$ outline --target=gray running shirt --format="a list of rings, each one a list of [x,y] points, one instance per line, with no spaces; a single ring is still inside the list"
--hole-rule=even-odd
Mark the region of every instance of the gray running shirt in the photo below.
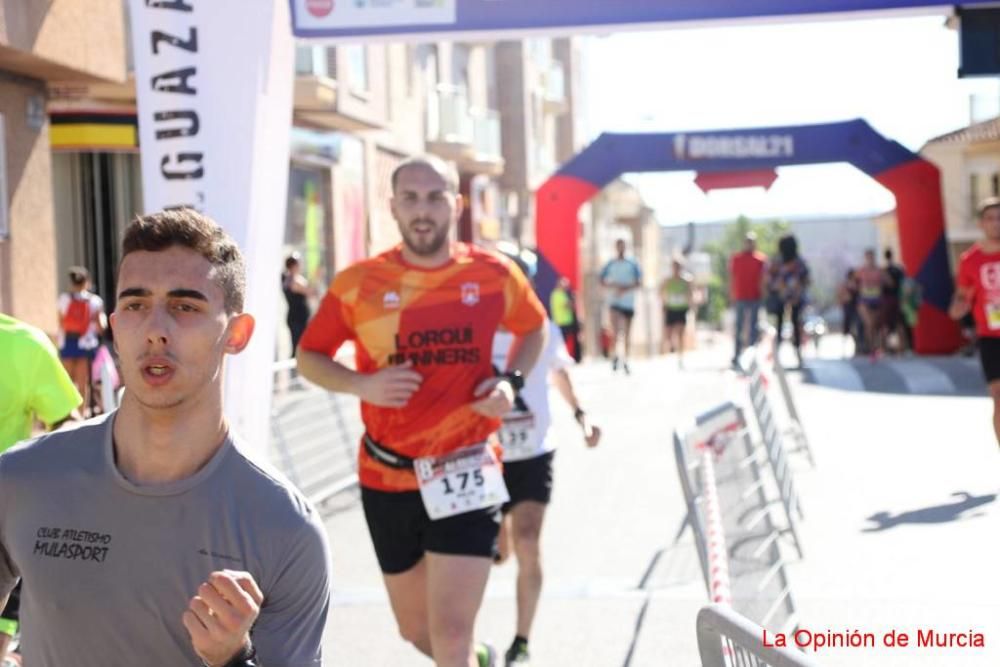
[[[253,460],[229,437],[213,458],[192,477],[164,485],[135,486],[115,467],[112,440],[113,413],[72,430],[53,433],[8,450],[0,459],[0,599],[22,578],[21,611],[23,657],[29,667],[106,667],[110,665],[158,665],[177,667],[201,665],[180,618],[197,589],[212,571],[224,569],[249,571],[263,592],[264,602],[251,636],[264,667],[300,667],[322,665],[321,640],[329,604],[328,553],[324,529],[313,507],[276,472]]]

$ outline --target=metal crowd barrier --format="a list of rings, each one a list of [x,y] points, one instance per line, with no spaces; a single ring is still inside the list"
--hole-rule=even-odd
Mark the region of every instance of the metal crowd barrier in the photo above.
[[[779,543],[780,532],[771,520],[771,503],[765,491],[769,478],[759,460],[759,448],[754,445],[742,409],[731,403],[725,403],[697,417],[694,427],[674,431],[674,449],[678,472],[687,507],[687,522],[691,525],[707,591],[712,602],[729,602],[740,612],[763,626],[783,632],[797,627],[797,613]],[[723,551],[721,559],[716,551],[721,544]]]
[[[797,445],[793,452],[804,450],[811,466],[815,467],[815,460],[791,391],[784,368],[780,363],[773,363],[775,377],[782,396],[785,409],[790,421],[785,432],[795,441]]]
[[[789,457],[784,445],[783,436],[778,426],[771,401],[767,393],[766,379],[762,369],[756,358],[752,358],[749,364],[749,392],[754,414],[761,434],[763,445],[777,484],[778,494],[785,511],[788,527],[800,556],[804,556],[795,521],[804,517],[790,464]]]
[[[694,536],[696,549],[706,589],[711,593],[711,583],[709,577],[709,573],[707,549],[707,540],[705,534],[705,520],[700,503],[698,502],[699,492],[695,487],[696,482],[697,464],[689,464],[686,453],[686,439],[680,430],[675,430],[673,436],[675,459],[683,495],[686,503],[686,514],[685,521],[678,536],[678,540],[683,534],[684,526],[690,525]]]
[[[696,624],[697,637],[702,667],[820,667],[810,656],[791,648],[764,646],[763,637],[764,628],[739,614],[726,605],[712,604],[701,609],[698,614]]]
[[[321,506],[335,496],[357,486],[357,451],[364,429],[360,416],[359,399],[351,395],[329,392],[306,381],[297,375],[295,359],[275,363],[271,369],[275,376],[271,418],[271,460],[307,498],[317,506]],[[349,363],[349,356],[337,359]]]

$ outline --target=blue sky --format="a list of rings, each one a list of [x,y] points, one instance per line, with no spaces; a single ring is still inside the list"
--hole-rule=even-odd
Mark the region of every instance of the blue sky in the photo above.
[[[659,31],[586,38],[584,67],[585,123],[593,137],[601,131],[690,131],[866,119],[876,130],[915,151],[931,138],[970,123],[970,96],[974,95],[995,114],[1000,114],[1000,82],[994,79],[958,79],[958,32],[945,27],[945,15],[810,22],[797,22]],[[751,189],[717,191],[705,196],[692,182],[693,173],[633,175],[627,179],[636,184],[663,224],[725,219],[745,214],[755,217],[786,217],[870,214],[894,208],[892,195],[852,167],[842,164],[779,169],[779,178],[770,191]]]

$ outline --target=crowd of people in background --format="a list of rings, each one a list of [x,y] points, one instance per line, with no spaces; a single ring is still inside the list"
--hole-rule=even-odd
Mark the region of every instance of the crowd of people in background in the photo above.
[[[740,356],[743,349],[757,344],[760,329],[759,314],[762,303],[767,314],[774,318],[776,333],[775,343],[776,349],[786,337],[790,338],[800,365],[802,358],[803,330],[802,322],[804,310],[808,303],[808,289],[811,283],[809,267],[800,255],[797,240],[793,235],[784,235],[778,242],[778,253],[773,259],[756,249],[756,235],[751,231],[745,236],[742,249],[731,257],[729,262],[730,298],[735,314],[733,367],[740,369]]]
[[[845,336],[853,340],[855,355],[869,355],[874,360],[885,354],[900,354],[913,351],[914,345],[913,331],[916,325],[921,298],[919,283],[906,275],[902,267],[895,263],[892,249],[886,249],[883,254],[884,262],[881,266],[877,263],[874,249],[865,250],[862,266],[849,269],[838,289],[838,301],[842,307],[843,324],[842,331]]]

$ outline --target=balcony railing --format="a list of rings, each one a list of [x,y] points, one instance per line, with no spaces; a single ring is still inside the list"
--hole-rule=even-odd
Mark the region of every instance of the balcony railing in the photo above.
[[[434,142],[441,142],[470,146],[474,143],[475,132],[473,120],[469,107],[468,96],[464,88],[455,86],[441,85],[427,97],[427,140]]]
[[[561,62],[553,61],[545,73],[545,101],[557,104],[565,104],[567,100],[566,91],[566,78],[564,66]]]
[[[492,109],[473,109],[471,112],[474,137],[473,146],[477,155],[495,159],[502,156],[501,139],[501,124],[499,112]]]

